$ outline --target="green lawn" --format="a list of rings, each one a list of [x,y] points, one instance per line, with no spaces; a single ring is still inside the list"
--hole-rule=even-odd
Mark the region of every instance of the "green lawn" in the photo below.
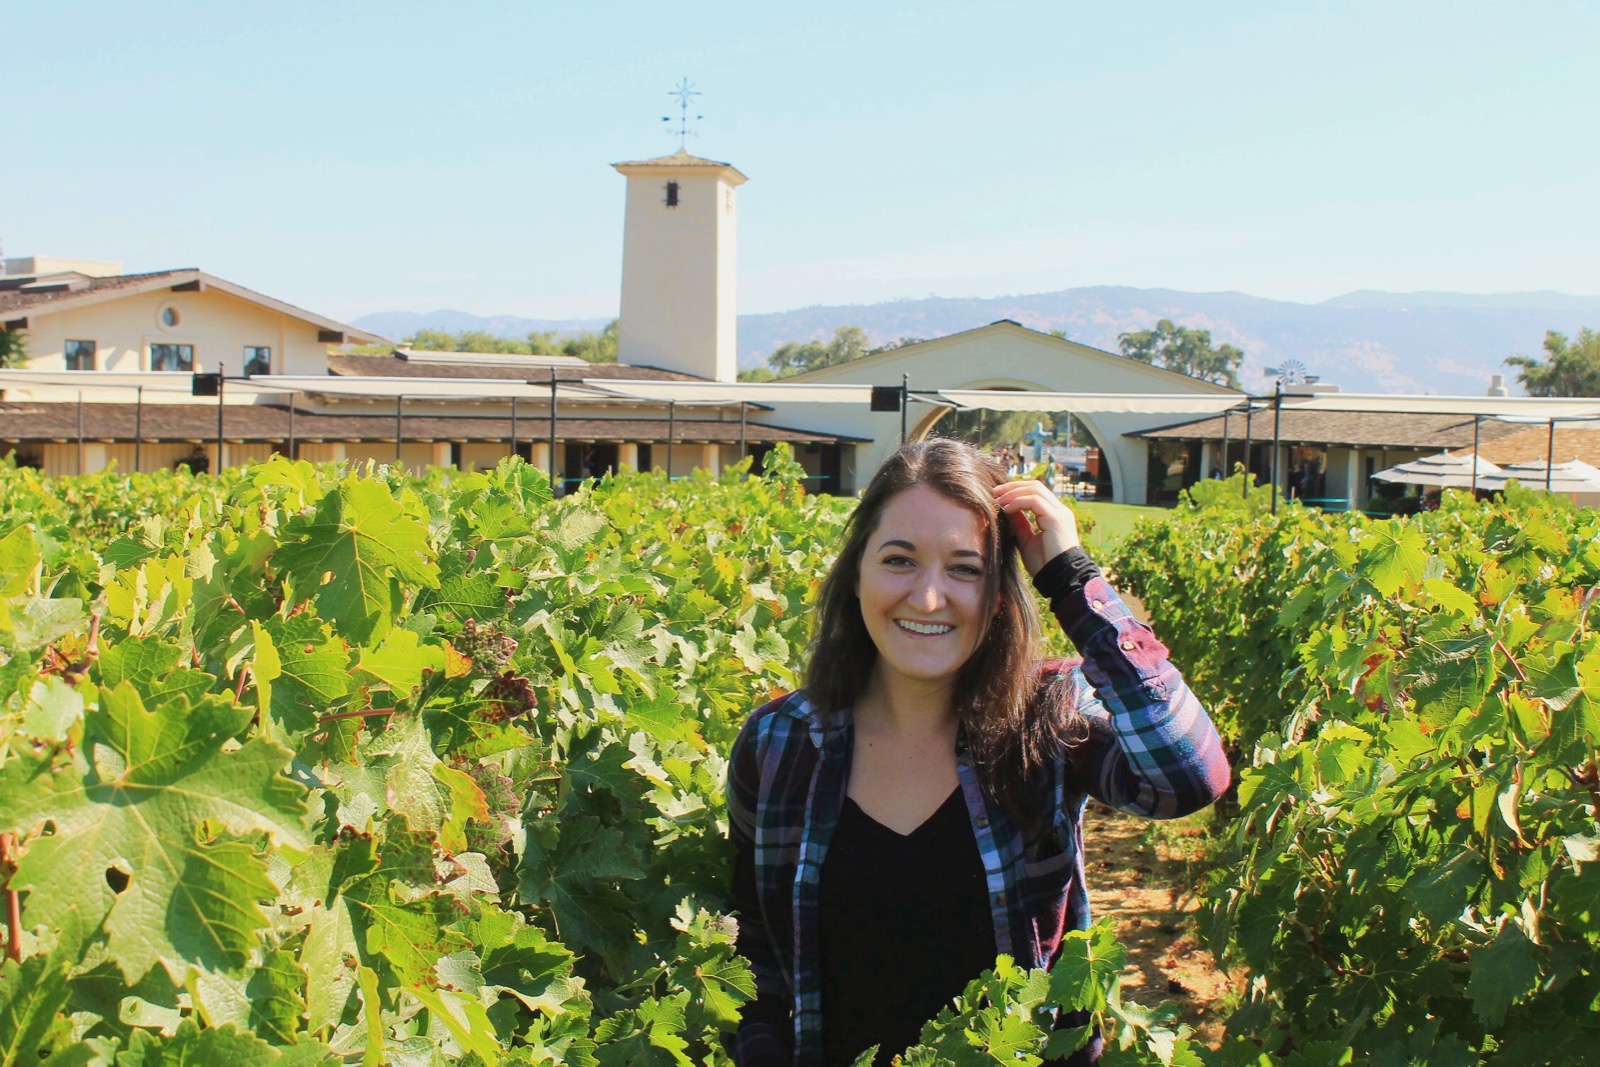
[[[1087,540],[1090,545],[1108,546],[1119,541],[1129,533],[1140,518],[1147,518],[1157,521],[1166,521],[1173,512],[1169,508],[1089,501],[1072,502],[1077,510],[1092,517],[1095,525]]]

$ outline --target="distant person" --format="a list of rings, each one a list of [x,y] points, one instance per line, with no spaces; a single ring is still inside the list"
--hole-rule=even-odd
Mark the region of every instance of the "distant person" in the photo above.
[[[901,446],[874,476],[851,519],[838,558],[821,585],[803,689],[767,704],[749,716],[729,755],[728,797],[738,949],[754,970],[758,997],[745,1006],[732,1049],[738,1067],[846,1067],[872,1045],[880,1066],[916,1042],[921,1026],[1004,953],[1026,969],[1053,964],[1066,931],[1088,926],[1081,815],[1087,796],[1141,816],[1170,819],[1205,807],[1228,787],[1229,771],[1216,730],[1149,627],[1135,620],[1081,547],[1073,512],[1038,480],[1006,481],[1001,461],[959,441],[937,439]],[[1036,589],[1085,659],[1041,661]],[[1103,1044],[1098,1033],[1066,1063],[1094,1064]],[[1085,1013],[1067,1009],[1055,1026],[1085,1026]]]

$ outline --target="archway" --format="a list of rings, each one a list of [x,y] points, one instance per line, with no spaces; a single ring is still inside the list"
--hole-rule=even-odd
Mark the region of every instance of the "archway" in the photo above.
[[[1123,484],[1123,473],[1118,450],[1108,446],[1106,432],[1093,416],[1064,410],[1093,442],[1099,452],[1102,475],[1100,479],[1105,499],[1115,499],[1115,487]],[[931,406],[907,429],[907,441],[921,441],[933,434],[957,409],[940,406]],[[1052,391],[1036,383],[1013,380],[984,379],[952,387],[956,389],[1002,392],[1047,392]],[[1022,421],[1030,425],[1034,422],[1053,420],[1058,413],[1028,413]],[[997,416],[1016,414],[997,412]]]

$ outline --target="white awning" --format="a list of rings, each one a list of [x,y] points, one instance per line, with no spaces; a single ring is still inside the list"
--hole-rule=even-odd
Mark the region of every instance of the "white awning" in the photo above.
[[[1246,398],[1241,394],[1178,394],[1166,395],[990,390],[910,390],[912,401],[955,408],[982,408],[1007,411],[1110,413],[1178,413],[1213,414],[1241,405]],[[640,399],[734,403],[741,402],[869,405],[874,388],[895,388],[891,383],[876,387],[870,384],[742,383],[668,382],[656,380],[617,380],[585,379],[585,385]]]
[[[1508,465],[1497,472],[1479,479],[1479,487],[1489,489],[1502,489],[1514,479],[1526,487],[1536,489],[1549,488],[1552,492],[1593,494],[1600,493],[1600,470],[1577,459],[1548,465],[1543,459]]]
[[[414,377],[353,376],[259,376],[241,380],[228,379],[226,389],[251,388],[266,392],[291,392],[332,396],[377,397],[415,399],[543,400],[549,402],[550,392],[549,384],[535,384],[513,379],[432,378]],[[607,399],[604,395],[590,388],[564,382],[557,386],[557,397],[578,400]]]
[[[1556,398],[1408,395],[1329,393],[1304,398],[1284,396],[1285,408],[1302,411],[1325,411],[1500,416],[1521,416],[1536,422],[1551,419],[1592,417],[1600,414],[1600,398]]]
[[[1078,414],[1217,414],[1242,405],[1248,398],[1241,394],[1125,394],[1082,392],[1053,392],[998,390],[939,390],[925,395],[964,408],[980,408],[996,411],[1041,412],[1070,412]]]
[[[1502,468],[1471,453],[1455,454],[1444,452],[1409,461],[1371,475],[1374,480],[1403,484],[1435,485],[1458,488],[1484,485],[1486,477],[1500,472]]]
[[[17,369],[0,369],[0,389],[25,386],[55,387],[70,391],[115,388],[135,389],[141,387],[152,391],[188,394],[192,392],[193,374],[186,372],[45,371],[33,371]]]
[[[585,386],[636,399],[667,401],[736,404],[742,402],[766,404],[779,403],[854,403],[865,405],[869,403],[874,385],[840,384],[729,383],[686,381],[665,381],[657,379],[587,379],[583,380]]]

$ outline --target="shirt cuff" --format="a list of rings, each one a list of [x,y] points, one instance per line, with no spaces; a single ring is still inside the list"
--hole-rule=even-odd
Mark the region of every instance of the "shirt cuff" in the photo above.
[[[1046,563],[1034,577],[1033,582],[1037,591],[1052,603],[1062,597],[1081,591],[1092,579],[1101,576],[1101,571],[1089,558],[1082,547],[1074,547],[1063,552]]]

